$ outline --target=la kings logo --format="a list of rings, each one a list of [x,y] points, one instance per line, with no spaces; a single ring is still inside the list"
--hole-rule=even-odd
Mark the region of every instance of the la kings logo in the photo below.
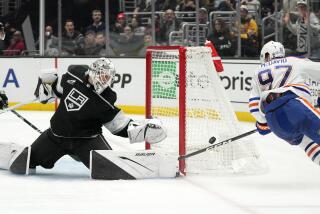
[[[74,88],[69,92],[69,93],[64,101],[67,111],[79,111],[86,102],[87,102],[88,98],[80,92]]]

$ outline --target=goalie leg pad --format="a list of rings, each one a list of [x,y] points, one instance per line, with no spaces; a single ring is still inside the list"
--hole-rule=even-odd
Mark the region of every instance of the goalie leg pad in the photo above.
[[[19,174],[28,174],[29,172],[30,155],[31,151],[30,147],[23,146],[13,143],[0,143],[0,168],[9,170],[14,173]]]
[[[91,150],[90,163],[91,178],[95,179],[116,180],[120,179],[127,180],[137,179],[156,178],[171,178],[175,177],[179,174],[177,158],[172,156],[168,154],[161,153],[157,153],[153,151],[122,152],[118,152],[110,150],[96,150],[92,151]]]

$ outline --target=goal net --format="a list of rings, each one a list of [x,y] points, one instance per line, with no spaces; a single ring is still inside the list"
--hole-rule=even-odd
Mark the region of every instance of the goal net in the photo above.
[[[177,155],[184,155],[205,147],[210,145],[208,140],[213,136],[217,138],[216,143],[238,135],[242,133],[234,111],[223,87],[220,78],[215,70],[211,56],[211,49],[206,47],[190,47],[171,46],[167,47],[148,47],[146,57],[146,118],[156,117],[161,119],[167,130],[168,135],[167,139],[160,143],[152,145],[152,149],[158,150],[163,150]],[[208,173],[212,172],[217,173],[254,173],[261,170],[263,166],[260,156],[253,142],[250,138],[245,138],[186,159],[179,162],[180,171],[184,173]]]

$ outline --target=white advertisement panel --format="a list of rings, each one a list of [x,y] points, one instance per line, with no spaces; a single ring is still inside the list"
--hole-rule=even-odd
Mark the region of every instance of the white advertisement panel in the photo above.
[[[224,72],[220,73],[220,77],[223,85],[226,89],[233,106],[236,111],[245,112],[249,112],[248,105],[248,101],[251,88],[251,83],[253,72],[257,69],[259,65],[259,61],[255,60],[250,61],[238,60],[237,62],[225,60],[223,63],[224,68]]]
[[[33,94],[35,90],[37,83],[38,77],[38,73],[40,69],[54,66],[54,59],[50,58],[0,58],[0,90],[4,90],[8,96],[10,102],[19,102],[33,99],[34,98]]]
[[[60,58],[56,60],[56,66],[54,58],[0,58],[0,89],[6,91],[11,102],[19,102],[32,99],[34,98],[33,94],[37,83],[38,75],[41,69],[57,67],[60,76],[67,71],[69,65],[76,64],[91,64],[96,58]],[[124,106],[145,106],[145,59],[133,59],[117,58],[112,60],[116,68],[117,73],[112,87],[118,94],[118,99],[117,104]],[[248,111],[247,102],[249,94],[252,73],[258,66],[257,61],[231,61],[225,60],[224,65],[225,71],[220,74],[223,86],[225,87],[236,111]]]
[[[0,90],[4,90],[8,95],[10,102],[20,102],[33,99],[33,94],[37,84],[38,75],[41,69],[46,68],[53,68],[57,65],[59,76],[66,72],[69,65],[74,64],[91,64],[96,58],[61,58],[57,59],[51,58],[0,58]],[[114,58],[112,61],[116,68],[117,73],[112,87],[118,94],[117,105],[143,108],[145,104],[145,59],[141,58],[137,59],[133,58]],[[223,62],[225,71],[219,74],[223,84],[236,112],[248,112],[248,99],[250,91],[252,75],[254,71],[258,68],[259,61],[255,60],[224,60]],[[309,81],[311,88],[318,90],[319,83],[314,81]]]

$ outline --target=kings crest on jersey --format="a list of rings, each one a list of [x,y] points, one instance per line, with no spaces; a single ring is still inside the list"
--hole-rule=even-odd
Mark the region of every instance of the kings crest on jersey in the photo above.
[[[93,137],[102,132],[101,125],[113,120],[120,111],[114,104],[117,98],[115,93],[109,86],[100,94],[97,93],[92,85],[88,81],[87,77],[88,65],[74,65],[69,67],[67,73],[62,76],[61,80],[59,80],[54,84],[55,93],[61,100],[57,110],[51,120],[51,129],[55,135],[65,137],[77,137],[82,138]]]
[[[88,98],[89,97],[87,97],[77,90],[78,89],[73,88],[69,93],[65,99],[64,101],[67,111],[76,111],[80,110],[83,105],[87,102]]]

